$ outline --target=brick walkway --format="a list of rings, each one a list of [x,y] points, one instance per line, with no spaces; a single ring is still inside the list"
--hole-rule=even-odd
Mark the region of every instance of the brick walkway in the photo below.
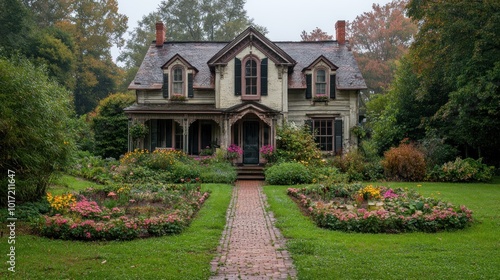
[[[296,279],[296,274],[289,253],[285,250],[284,241],[279,231],[273,225],[274,219],[271,213],[265,211],[266,199],[262,191],[262,183],[258,181],[238,181],[233,192],[232,199],[227,214],[227,222],[218,251],[218,255],[212,262],[212,275],[211,279],[216,280],[229,279]]]

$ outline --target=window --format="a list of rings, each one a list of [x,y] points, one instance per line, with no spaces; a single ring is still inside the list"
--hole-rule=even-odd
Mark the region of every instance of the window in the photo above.
[[[325,70],[318,70],[316,71],[315,94],[318,95],[326,95],[327,91],[327,87],[326,72]]]
[[[183,68],[179,67],[175,67],[172,71],[172,77],[173,75],[172,84],[172,92],[173,94],[182,95],[184,94],[184,90]]]
[[[251,59],[250,59],[246,61],[245,66],[245,94],[248,95],[257,95],[257,82],[258,78],[257,73],[257,64],[255,60]]]
[[[334,143],[334,119],[316,119],[312,121],[312,129],[314,134],[315,140],[319,147],[323,151],[333,151]]]
[[[243,67],[242,71],[243,71],[242,99],[253,100],[258,100],[260,97],[260,82],[259,84],[260,78],[260,60],[254,57],[250,56],[243,60]]]

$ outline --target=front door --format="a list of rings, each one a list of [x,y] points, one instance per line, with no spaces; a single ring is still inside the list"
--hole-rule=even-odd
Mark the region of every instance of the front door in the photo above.
[[[243,124],[243,164],[259,164],[259,121],[245,121]]]

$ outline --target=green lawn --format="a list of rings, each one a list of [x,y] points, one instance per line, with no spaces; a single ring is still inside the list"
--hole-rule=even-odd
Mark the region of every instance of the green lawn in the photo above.
[[[61,175],[53,180],[50,187],[48,191],[55,195],[61,195],[61,194],[73,191],[78,191],[86,189],[90,187],[95,188],[102,187],[103,185],[83,179],[68,175]]]
[[[44,238],[18,233],[16,240],[16,273],[8,272],[6,263],[9,244],[5,236],[0,239],[0,250],[2,257],[3,269],[0,270],[0,279],[153,279],[207,279],[210,275],[210,261],[214,258],[225,223],[225,215],[230,199],[232,186],[217,184],[207,184],[202,187],[212,191],[211,196],[206,202],[189,228],[180,235],[121,242],[86,242],[51,240]]]
[[[437,183],[420,183],[421,187],[417,187],[417,183],[385,183],[392,187],[405,187],[416,188],[424,195],[429,196],[433,195],[455,204],[463,204],[473,210],[476,223],[471,227],[461,231],[439,233],[435,234],[417,233],[392,235],[386,234],[362,234],[338,232],[317,228],[309,218],[304,216],[296,205],[286,195],[287,186],[264,186],[271,210],[277,219],[277,226],[288,240],[288,247],[298,271],[299,279],[443,279],[498,279],[500,271],[500,184],[459,184]]]

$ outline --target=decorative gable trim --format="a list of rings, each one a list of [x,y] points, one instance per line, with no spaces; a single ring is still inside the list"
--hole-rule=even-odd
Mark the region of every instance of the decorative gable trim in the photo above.
[[[191,64],[180,55],[179,54],[175,54],[172,58],[167,61],[162,67],[161,65],[161,69],[166,69],[170,67],[176,60],[180,60],[182,64],[184,64],[187,69],[194,70],[196,73],[199,72],[198,69]]]
[[[256,48],[260,51],[267,57],[272,60],[276,64],[291,67],[295,66],[296,61],[284,51],[258,31],[253,27],[249,27],[218,52],[207,62],[210,67],[214,67],[217,65],[225,65],[235,57],[240,52],[249,45]]]
[[[328,59],[324,56],[322,55],[320,56],[310,64],[303,69],[302,72],[313,70],[314,67],[315,69],[315,66],[322,62],[326,64],[330,69],[332,71],[336,71],[339,67],[334,64]]]

